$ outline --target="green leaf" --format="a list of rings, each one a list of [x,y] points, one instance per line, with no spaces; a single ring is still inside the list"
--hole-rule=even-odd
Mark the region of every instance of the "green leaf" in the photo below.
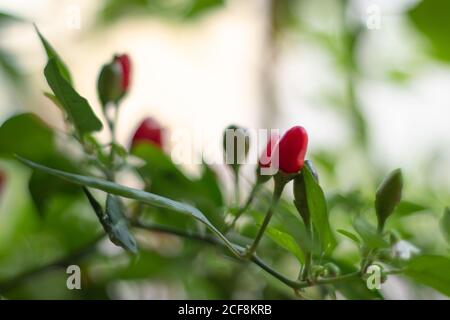
[[[359,238],[354,234],[348,231],[342,229],[338,229],[337,232],[338,232],[351,240],[359,245],[361,242]]]
[[[44,96],[45,96],[51,101],[59,108],[62,110],[60,111],[64,111],[64,107],[61,104],[57,97],[53,94],[49,92],[44,92]]]
[[[90,204],[98,218],[102,224],[103,226],[103,220],[104,220],[106,215],[105,214],[102,207],[94,197],[89,191],[87,188],[83,187],[82,186],[83,191],[85,194]]]
[[[72,85],[72,81],[71,77],[70,72],[65,64],[61,59],[59,55],[45,38],[40,32],[36,25],[34,25],[36,31],[46,52],[48,59],[48,60],[53,59],[56,61],[56,64],[62,77],[71,85]]]
[[[291,202],[281,198],[278,204],[277,209],[277,214],[273,218],[271,225],[277,228],[278,230],[288,234],[293,238],[295,242],[300,248],[303,253],[312,252],[320,254],[322,251],[320,247],[317,243],[312,242],[309,236],[305,226],[298,214],[292,206]]]
[[[117,103],[124,94],[124,91],[122,87],[122,74],[121,69],[118,68],[114,62],[107,64],[103,65],[97,80],[97,91],[99,99],[104,108],[108,103],[115,102]]]
[[[223,6],[225,2],[224,0],[188,0],[178,1],[156,0],[147,1],[137,0],[122,1],[120,0],[108,0],[104,2],[104,7],[99,11],[100,15],[99,21],[106,23],[110,23],[115,21],[128,15],[155,15],[163,18],[181,20],[179,19],[190,20],[198,17],[217,7]]]
[[[132,154],[144,160],[145,164],[139,167],[138,170],[144,180],[150,183],[153,190],[158,193],[165,193],[163,192],[171,193],[171,197],[178,195],[179,187],[188,192],[190,191],[185,188],[191,185],[191,180],[182,173],[181,171],[161,149],[151,144],[147,144],[141,143],[132,149]],[[179,195],[186,194],[184,192]]]
[[[15,155],[20,155],[45,164],[49,166],[56,167],[63,170],[77,171],[77,167],[64,154],[60,154],[56,148],[54,132],[43,121],[33,114],[26,113],[10,117],[0,128],[0,157],[12,157]],[[46,212],[47,206],[55,196],[62,195],[67,195],[72,196],[75,200],[79,193],[79,188],[74,187],[74,185],[43,172],[34,172],[29,179],[29,191],[38,213],[42,215]]]
[[[202,164],[203,171],[201,176],[199,180],[197,181],[198,187],[202,192],[203,195],[208,199],[217,207],[224,205],[222,193],[219,184],[218,178],[216,173],[208,164]]]
[[[106,229],[112,242],[121,247],[134,253],[137,253],[138,250],[136,241],[133,236],[129,230],[127,220],[124,214],[124,209],[123,205],[118,197],[108,194],[106,202],[106,214],[107,218],[105,222]]]
[[[55,150],[54,135],[51,129],[38,117],[30,113],[24,113],[12,117],[3,123],[3,124],[0,128],[0,156],[7,157],[12,157],[16,154],[36,161],[42,162],[46,160]]]
[[[326,252],[331,251],[336,245],[335,239],[330,226],[328,218],[328,213],[326,201],[324,193],[322,189],[314,177],[308,166],[304,166],[301,173],[304,180],[306,193],[306,199],[311,221],[317,231],[320,242],[323,248]]]
[[[195,18],[200,15],[204,13],[205,11],[209,10],[218,6],[223,6],[225,2],[223,1],[225,0],[191,0],[191,5],[189,9],[185,11],[184,16],[186,18]]]
[[[305,258],[303,253],[297,244],[294,238],[290,235],[289,234],[277,229],[278,228],[269,227],[267,230],[267,235],[276,243],[283,248],[289,252],[291,252],[297,258],[299,262],[303,264],[304,262],[304,258]]]
[[[19,160],[32,168],[43,171],[79,185],[86,186],[97,189],[126,198],[134,199],[143,203],[160,208],[164,208],[178,212],[194,218],[208,227],[213,233],[219,237],[231,252],[238,256],[243,252],[243,249],[233,244],[209,221],[203,213],[196,208],[184,203],[176,201],[148,192],[137,189],[131,188],[112,182],[101,179],[74,174],[58,170],[41,165],[20,157],[18,157]]]
[[[446,209],[445,207],[444,213],[440,221],[440,224],[442,232],[445,238],[450,245],[450,209],[448,206]]]
[[[49,197],[42,216],[38,220],[40,224],[38,232],[48,237],[51,237],[61,245],[69,250],[74,250],[94,239],[99,237],[99,228],[96,217],[93,216],[88,206],[79,201],[83,199],[81,189],[72,183],[70,187],[78,189],[71,195],[67,193],[56,192]],[[69,185],[70,183],[44,173],[40,172],[50,178],[54,181],[58,180]]]
[[[391,215],[395,208],[399,203],[401,199],[403,186],[403,180],[402,173],[400,169],[396,169],[389,174],[383,181],[378,188],[376,193],[375,206],[376,212],[378,219],[378,229],[382,230],[388,217]]]
[[[64,195],[73,199],[73,201],[77,200],[80,193],[79,187],[41,171],[34,171],[30,177],[28,187],[32,198],[38,212],[42,216],[43,216],[54,198]],[[46,165],[58,168],[62,170],[68,170],[77,172],[79,170],[70,159],[64,157],[64,155],[55,154],[45,160]]]
[[[124,208],[119,198],[108,194],[107,196],[105,212],[104,214],[102,207],[88,190],[87,188],[83,187],[83,189],[89,201],[105,231],[113,243],[123,248],[136,254],[138,251],[137,243],[130,231],[127,220],[124,214]]]
[[[354,221],[353,220],[353,225],[356,231],[361,237],[364,244],[373,249],[378,248],[385,248],[389,246],[389,244],[382,237],[377,231],[377,229],[361,217],[356,217]]]
[[[220,190],[215,172],[210,169],[207,165],[203,165],[203,171],[199,179],[193,179],[185,175],[177,165],[173,163],[172,159],[159,148],[151,144],[140,144],[132,149],[132,154],[146,161],[144,165],[137,168],[137,170],[152,192],[176,200],[190,203],[202,211],[213,224],[219,228],[225,225],[223,215],[220,209],[223,205],[223,198]],[[164,224],[169,223],[174,224],[179,227],[185,227],[182,220],[177,223],[171,216],[167,217],[167,212],[163,212],[159,222]],[[172,221],[165,221],[170,219]]]
[[[416,203],[409,201],[401,201],[395,210],[395,214],[398,216],[405,216],[413,214],[419,212],[424,211],[428,209],[427,207],[421,204]]]
[[[343,193],[336,193],[328,197],[328,203],[330,208],[332,209],[339,206],[343,210],[350,213],[361,212],[367,205],[367,201],[363,196],[360,190],[353,190]]]
[[[420,1],[417,6],[412,9],[409,13],[409,17],[412,23],[417,29],[420,32],[426,37],[427,42],[430,46],[430,53],[435,57],[446,62],[450,62],[450,44],[448,40],[448,36],[450,32],[450,20],[447,15],[450,11],[450,1],[428,0],[425,1]]]
[[[15,22],[25,22],[26,20],[18,16],[13,15],[8,13],[2,12],[0,12],[0,27],[3,27],[4,24],[14,23]]]
[[[58,100],[68,115],[81,137],[85,134],[94,131],[98,131],[102,129],[102,124],[99,119],[95,115],[86,99],[78,94],[68,82],[64,78],[61,74],[58,68],[57,63],[54,58],[50,58],[46,66],[44,72],[45,76],[50,87]]]
[[[21,86],[24,84],[23,73],[22,71],[16,62],[16,61],[15,57],[11,54],[0,48],[0,69],[3,70],[4,75],[8,77],[8,79],[12,81],[11,82],[20,87],[18,87],[14,89],[21,89]]]
[[[448,257],[433,255],[424,255],[412,258],[409,262],[406,268],[405,274],[410,277],[415,281],[421,284],[429,286],[450,297],[450,260]]]

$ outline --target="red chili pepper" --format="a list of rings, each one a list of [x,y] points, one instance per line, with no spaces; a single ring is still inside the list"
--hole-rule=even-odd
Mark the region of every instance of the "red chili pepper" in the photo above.
[[[112,61],[102,66],[97,82],[97,91],[103,107],[105,107],[113,103],[117,105],[120,101],[127,93],[130,85],[131,75],[131,62],[129,56],[125,54],[120,55],[115,55],[112,60]]]
[[[279,169],[285,173],[295,173],[299,172],[302,168],[304,164],[304,160],[307,149],[308,140],[308,136],[306,131],[303,127],[299,126],[294,126],[286,132],[280,140],[277,146],[277,150],[274,150],[274,153],[278,151],[279,161]]]
[[[131,61],[128,55],[126,54],[121,54],[123,55],[119,55],[115,56],[114,62],[119,64],[121,71],[122,75],[121,80],[121,86],[123,91],[126,92],[128,89],[130,84],[131,74]]]
[[[272,151],[278,142],[279,140],[279,136],[278,134],[274,134],[271,138],[266,147],[264,151],[261,155],[259,159],[259,166],[265,168],[269,168],[271,165],[271,161]]]
[[[135,132],[133,136],[131,145],[133,147],[140,143],[150,143],[155,145],[162,149],[163,147],[163,132],[164,130],[156,120],[150,117],[144,119],[139,126]]]

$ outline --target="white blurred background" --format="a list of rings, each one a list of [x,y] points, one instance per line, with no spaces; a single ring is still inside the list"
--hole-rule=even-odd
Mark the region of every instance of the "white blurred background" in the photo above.
[[[96,79],[100,66],[116,52],[128,52],[133,60],[133,79],[132,89],[122,108],[118,139],[126,144],[132,131],[142,117],[151,115],[169,128],[202,129],[205,145],[220,149],[219,141],[223,128],[232,122],[252,128],[273,127],[283,130],[296,123],[306,127],[310,134],[311,148],[338,148],[349,135],[346,123],[319,96],[328,89],[341,87],[342,81],[333,68],[331,61],[307,38],[294,33],[286,35],[281,47],[275,76],[278,103],[277,116],[267,116],[270,110],[265,110],[264,90],[260,82],[264,57],[265,36],[267,28],[267,0],[235,0],[191,23],[184,24],[157,18],[126,19],[108,28],[93,29],[100,2],[83,0],[57,1],[10,1],[0,0],[0,8],[35,22],[60,53],[74,74],[76,87],[97,108]],[[450,128],[449,123],[450,89],[450,68],[430,62],[424,65],[416,49],[419,44],[416,35],[412,35],[401,13],[412,1],[361,1],[354,1],[354,17],[363,23],[369,6],[375,4],[381,9],[381,29],[370,31],[370,35],[360,49],[361,61],[367,76],[360,86],[359,94],[364,102],[363,110],[371,130],[372,154],[386,167],[402,167],[415,175],[418,162],[424,161],[439,150],[443,169],[450,163]],[[2,33],[1,44],[14,54],[30,79],[32,94],[26,100],[14,98],[7,89],[8,84],[2,79],[0,94],[0,117],[4,119],[16,110],[34,110],[56,122],[59,116],[51,104],[41,93],[47,88],[42,72],[45,61],[44,53],[31,25],[15,24]],[[403,71],[413,64],[422,64],[406,84],[394,86],[385,80],[379,70],[387,67]],[[302,14],[307,14],[318,29],[332,29],[334,22],[320,6],[309,5]],[[450,170],[441,170],[440,182],[449,186]],[[78,7],[80,28],[74,27]]]

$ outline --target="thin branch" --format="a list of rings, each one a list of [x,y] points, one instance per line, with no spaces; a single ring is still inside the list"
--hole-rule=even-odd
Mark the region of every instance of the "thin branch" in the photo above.
[[[305,281],[295,281],[286,277],[271,267],[255,254],[254,254],[248,259],[253,263],[283,283],[295,290],[301,289],[317,285],[328,284],[333,284],[359,278],[361,277],[361,272],[359,271],[340,276],[339,277],[319,279],[313,282],[307,280]],[[149,224],[137,221],[133,224],[135,228],[166,233],[186,238],[204,242],[221,248],[228,251],[228,246],[225,246],[221,240],[211,235],[195,233],[161,225]],[[245,262],[245,259],[239,259],[235,257],[236,260]]]
[[[63,267],[73,263],[93,252],[99,241],[103,239],[105,235],[101,234],[84,246],[67,256],[52,262],[46,265],[40,266],[25,272],[4,283],[0,283],[0,292],[8,291],[30,278],[57,267]],[[283,283],[295,290],[303,289],[311,286],[327,284],[334,284],[360,278],[362,273],[360,271],[344,275],[338,277],[321,279],[314,281],[295,281],[286,277],[271,267],[255,254],[248,259],[253,263]],[[230,250],[222,241],[222,240],[211,235],[187,231],[167,226],[155,224],[150,224],[137,221],[132,223],[135,228],[146,230],[165,233],[185,238],[203,242],[220,248],[224,250]],[[244,262],[249,261],[244,259],[239,259],[233,256],[238,261]]]

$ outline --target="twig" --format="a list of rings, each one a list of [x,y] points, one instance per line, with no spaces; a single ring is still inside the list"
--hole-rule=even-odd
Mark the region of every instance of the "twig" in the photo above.
[[[233,229],[237,221],[241,216],[244,212],[245,213],[252,203],[257,191],[258,191],[260,184],[256,183],[255,183],[244,205],[238,209],[238,210],[235,216],[230,224],[225,228],[224,232],[225,234],[232,229]]]
[[[93,252],[98,242],[106,236],[102,233],[86,245],[80,248],[68,256],[62,258],[44,265],[25,272],[17,276],[10,280],[0,284],[0,292],[5,292],[17,286],[27,279],[33,277],[53,268],[64,266],[71,264]],[[361,277],[361,271],[351,273],[337,277],[320,279],[312,282],[308,280],[302,281],[295,281],[286,277],[271,267],[255,254],[248,258],[253,263],[283,283],[295,290],[298,290],[313,286],[327,284],[334,284],[354,279]],[[161,232],[177,236],[202,242],[219,247],[224,250],[229,249],[220,239],[208,234],[201,234],[194,232],[186,231],[163,225],[151,224],[136,221],[132,223],[135,228],[151,231]],[[237,261],[246,262],[247,260],[241,259],[233,256]]]
[[[295,281],[288,278],[283,275],[264,262],[264,261],[255,254],[252,254],[249,258],[250,261],[283,283],[295,290],[303,289],[311,286],[327,284],[333,284],[354,279],[361,277],[361,272],[359,271],[336,277],[319,279],[313,282],[308,280],[302,281]],[[153,231],[162,232],[186,238],[199,241],[219,247],[227,251],[228,249],[221,240],[211,235],[186,231],[162,225],[148,224],[141,222],[134,222],[134,227],[146,230]],[[245,262],[247,260],[235,258],[239,261]]]

